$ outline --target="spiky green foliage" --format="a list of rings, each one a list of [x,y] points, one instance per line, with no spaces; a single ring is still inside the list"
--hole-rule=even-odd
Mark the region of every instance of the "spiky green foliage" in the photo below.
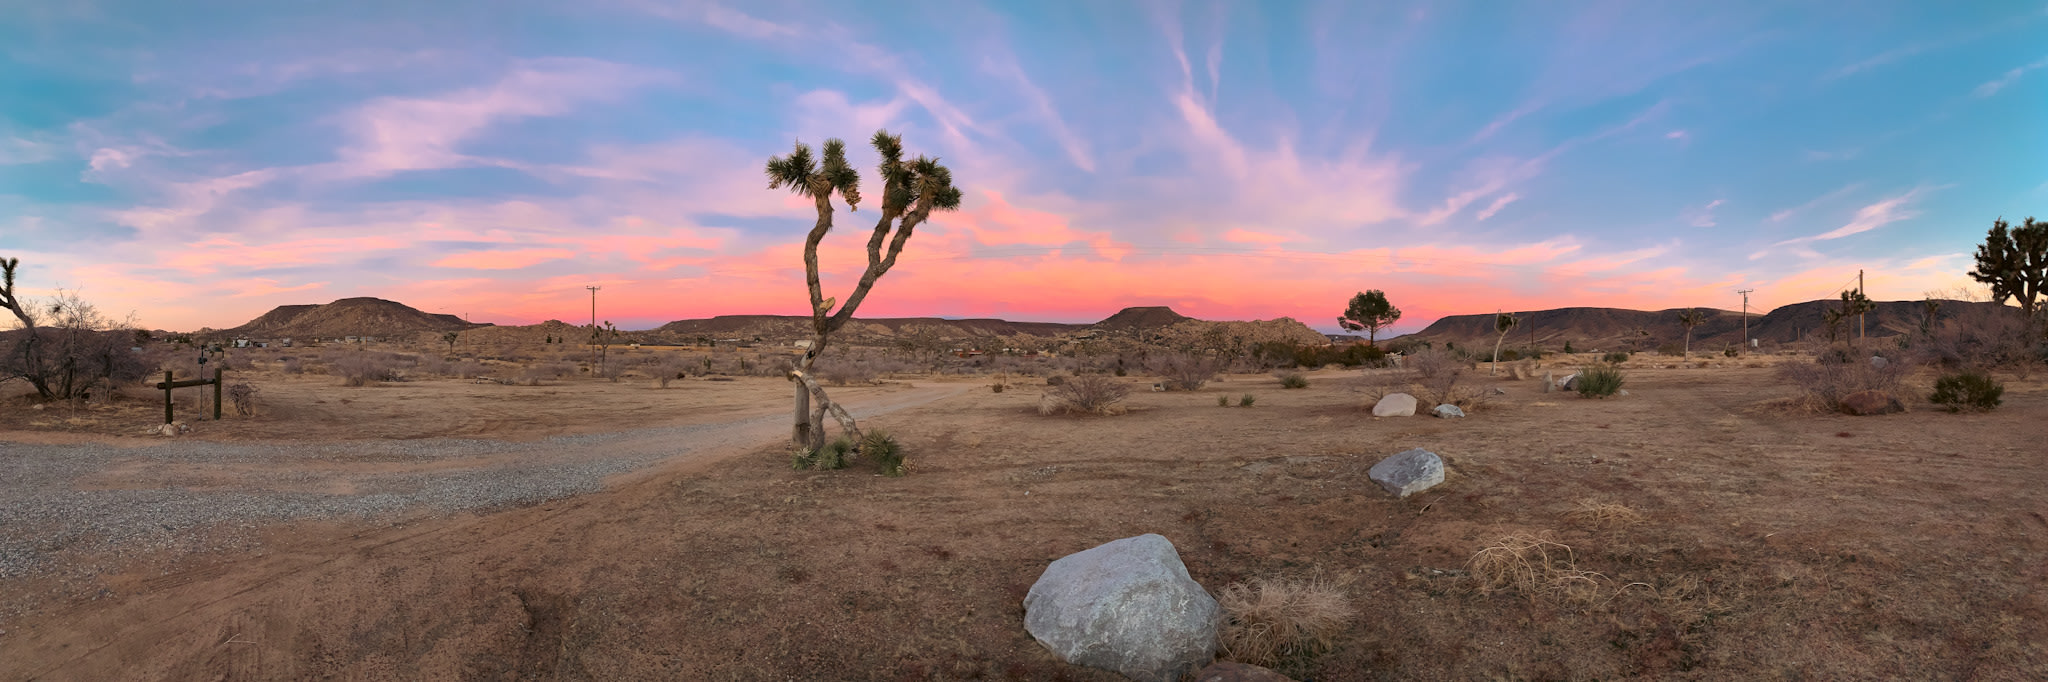
[[[1603,364],[1590,367],[1580,372],[1576,382],[1577,392],[1583,397],[1596,398],[1605,398],[1615,395],[1621,388],[1625,381],[1625,374],[1617,365]]]
[[[1304,375],[1298,372],[1290,372],[1279,375],[1280,384],[1283,389],[1304,389],[1308,387],[1308,381]]]
[[[1337,321],[1342,328],[1352,331],[1366,330],[1369,334],[1369,343],[1376,344],[1376,334],[1379,329],[1390,325],[1399,320],[1402,314],[1401,310],[1391,304],[1382,290],[1369,290],[1357,294],[1351,299],[1343,316],[1339,317]]]
[[[1874,304],[1860,288],[1841,291],[1838,307],[1823,309],[1823,317],[1831,342],[1836,339],[1841,324],[1850,319],[1866,313],[1874,309]]]
[[[2038,311],[2039,299],[2048,288],[2048,222],[2039,222],[2029,216],[2019,228],[2012,228],[2002,218],[1996,220],[1987,235],[1985,243],[1979,246],[1975,258],[1975,268],[1968,273],[1974,280],[1991,286],[1993,301],[2003,304],[2008,298],[2017,300],[2021,308],[2030,315]]]
[[[872,429],[865,434],[861,447],[861,453],[875,462],[881,474],[885,476],[896,477],[904,475],[907,471],[902,447],[891,435],[879,429]]]
[[[1254,405],[1256,399],[1254,395],[1250,394],[1243,394],[1240,399],[1239,404],[1240,407],[1250,407]]]

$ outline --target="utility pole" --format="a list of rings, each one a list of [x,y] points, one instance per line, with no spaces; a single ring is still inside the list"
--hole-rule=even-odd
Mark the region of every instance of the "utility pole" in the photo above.
[[[1864,271],[1859,268],[1857,293],[1862,297],[1867,298],[1867,293],[1864,283]],[[1859,341],[1864,340],[1865,336],[1864,321],[1865,317],[1864,313],[1859,312],[1859,326],[1858,335]]]
[[[591,320],[590,324],[594,329],[596,326],[596,317],[595,313],[596,299],[596,292],[600,290],[601,286],[594,286],[585,286],[591,293]]]
[[[1749,350],[1750,342],[1747,324],[1747,309],[1748,295],[1753,292],[1753,289],[1744,289],[1737,292],[1743,296],[1742,310],[1743,322],[1743,334],[1742,353],[1746,354]]]

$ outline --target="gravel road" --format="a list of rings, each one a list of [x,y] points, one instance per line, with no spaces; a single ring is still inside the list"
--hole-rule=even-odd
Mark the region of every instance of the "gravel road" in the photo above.
[[[201,531],[244,529],[280,521],[312,519],[364,519],[401,512],[476,510],[530,504],[601,490],[607,477],[662,462],[753,448],[786,436],[789,416],[774,414],[734,421],[549,438],[530,442],[452,439],[246,444],[179,440],[139,447],[28,444],[0,441],[0,581],[54,568],[56,554],[71,549],[106,557],[142,551],[194,549]],[[884,395],[849,407],[858,419],[934,402],[968,390],[959,386],[933,386]]]

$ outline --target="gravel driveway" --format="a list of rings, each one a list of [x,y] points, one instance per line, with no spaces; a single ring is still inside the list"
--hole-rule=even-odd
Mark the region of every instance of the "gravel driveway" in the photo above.
[[[775,414],[727,422],[555,437],[528,442],[457,439],[388,440],[326,443],[214,443],[185,439],[140,447],[26,444],[0,441],[0,581],[53,567],[55,554],[70,548],[96,554],[194,548],[196,531],[244,528],[280,521],[311,519],[359,519],[416,510],[477,510],[534,503],[601,490],[606,478],[658,462],[752,448],[787,435],[789,416]],[[968,389],[960,386],[935,386],[884,395],[848,408],[860,419],[941,400]]]

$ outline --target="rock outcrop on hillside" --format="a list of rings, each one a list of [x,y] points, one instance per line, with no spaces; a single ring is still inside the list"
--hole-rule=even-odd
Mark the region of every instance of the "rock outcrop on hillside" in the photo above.
[[[206,336],[224,338],[277,339],[290,338],[323,339],[367,336],[392,339],[409,338],[421,332],[459,331],[490,325],[470,323],[455,315],[429,314],[399,303],[377,298],[359,297],[342,299],[323,305],[292,305],[280,306],[245,324],[231,329],[203,332]]]

